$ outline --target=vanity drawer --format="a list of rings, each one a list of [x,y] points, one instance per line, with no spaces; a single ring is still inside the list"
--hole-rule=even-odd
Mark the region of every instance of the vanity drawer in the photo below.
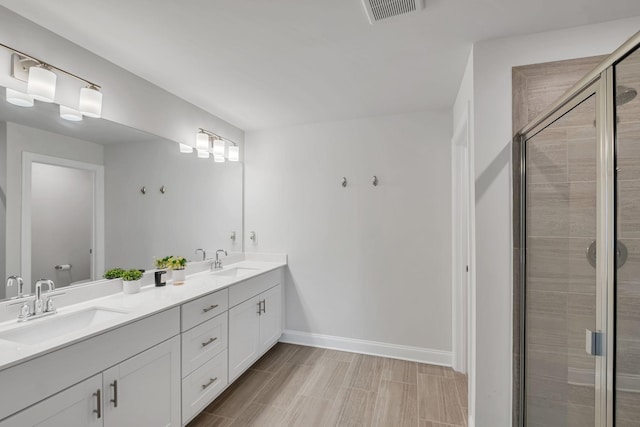
[[[198,413],[212,401],[227,386],[227,351],[224,351],[209,361],[182,380],[182,415],[183,423],[185,423]]]
[[[229,292],[229,307],[232,307],[257,295],[265,291],[282,282],[282,268],[276,269],[231,286]]]
[[[228,289],[224,289],[205,296],[198,299],[182,305],[181,310],[182,321],[181,330],[185,331],[224,312],[228,309]]]
[[[182,334],[182,377],[185,377],[194,370],[202,365],[221,351],[227,348],[228,337],[228,317],[227,313],[223,313],[187,331]]]

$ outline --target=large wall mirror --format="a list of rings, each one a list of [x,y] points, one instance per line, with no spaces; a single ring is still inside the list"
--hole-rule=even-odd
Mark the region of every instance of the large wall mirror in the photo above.
[[[8,104],[4,99],[4,88],[0,88],[0,247],[0,299],[14,297],[16,286],[5,288],[6,278],[15,274],[25,279],[25,292],[29,292],[36,279],[44,278],[53,279],[57,287],[72,286],[101,278],[105,270],[113,267],[152,269],[155,258],[179,254],[190,260],[203,259],[194,251],[200,248],[211,254],[221,248],[233,252],[242,252],[243,178],[242,162],[215,163],[212,159],[198,159],[195,154],[181,154],[176,142],[101,119],[85,119],[80,122],[69,122],[60,118],[57,104],[36,103],[35,107],[23,108]]]

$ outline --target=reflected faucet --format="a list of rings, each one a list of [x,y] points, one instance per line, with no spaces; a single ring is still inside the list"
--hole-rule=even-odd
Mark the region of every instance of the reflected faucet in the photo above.
[[[196,249],[195,252],[196,256],[198,253],[198,252],[202,252],[202,261],[205,261],[206,259],[206,251],[204,249],[198,248],[200,249]]]
[[[9,289],[13,287],[13,286],[17,286],[17,297],[15,298],[20,298],[24,296],[24,284],[23,279],[19,276],[10,276],[7,278],[6,287],[6,291],[5,295],[7,295],[9,291]]]
[[[223,252],[226,257],[228,255],[227,251],[222,249],[220,249],[216,251],[216,257],[214,262],[214,266],[213,270],[219,270],[223,268],[222,265],[222,260],[219,259],[219,254]]]

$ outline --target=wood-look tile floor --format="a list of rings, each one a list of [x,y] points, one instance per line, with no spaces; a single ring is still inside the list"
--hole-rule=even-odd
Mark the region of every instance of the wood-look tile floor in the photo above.
[[[266,354],[187,426],[190,427],[239,426],[344,426],[437,427],[466,426],[467,412],[467,376],[458,374],[449,368],[358,354],[279,343]]]

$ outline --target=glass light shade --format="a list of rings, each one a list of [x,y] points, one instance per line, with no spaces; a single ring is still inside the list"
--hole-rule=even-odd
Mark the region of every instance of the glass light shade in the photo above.
[[[198,149],[197,152],[197,157],[200,158],[209,158],[210,154],[207,150],[202,150]]]
[[[225,162],[225,157],[222,155],[218,155],[214,154],[214,162],[221,163]]]
[[[196,149],[201,150],[208,150],[209,148],[209,135],[206,134],[202,132],[198,132],[196,136]]]
[[[181,143],[179,143],[180,151],[180,153],[183,153],[188,154],[193,152],[193,147],[189,145]]]
[[[83,117],[81,112],[72,108],[61,105],[60,106],[60,117],[65,120],[72,121],[82,121]]]
[[[57,75],[51,71],[39,66],[29,67],[28,83],[27,86],[27,93],[37,100],[44,102],[53,102],[55,95]]]
[[[225,141],[221,139],[215,139],[213,143],[213,152],[214,156],[220,156],[224,157],[225,151]]]
[[[34,103],[34,98],[30,95],[10,88],[6,88],[6,98],[7,102],[17,106],[24,107],[33,107]]]
[[[103,95],[97,88],[93,87],[86,87],[81,89],[80,94],[79,109],[82,114],[88,117],[95,118],[100,118],[101,116]]]
[[[238,146],[230,145],[228,148],[228,160],[231,161],[235,162],[239,161],[239,148]]]

